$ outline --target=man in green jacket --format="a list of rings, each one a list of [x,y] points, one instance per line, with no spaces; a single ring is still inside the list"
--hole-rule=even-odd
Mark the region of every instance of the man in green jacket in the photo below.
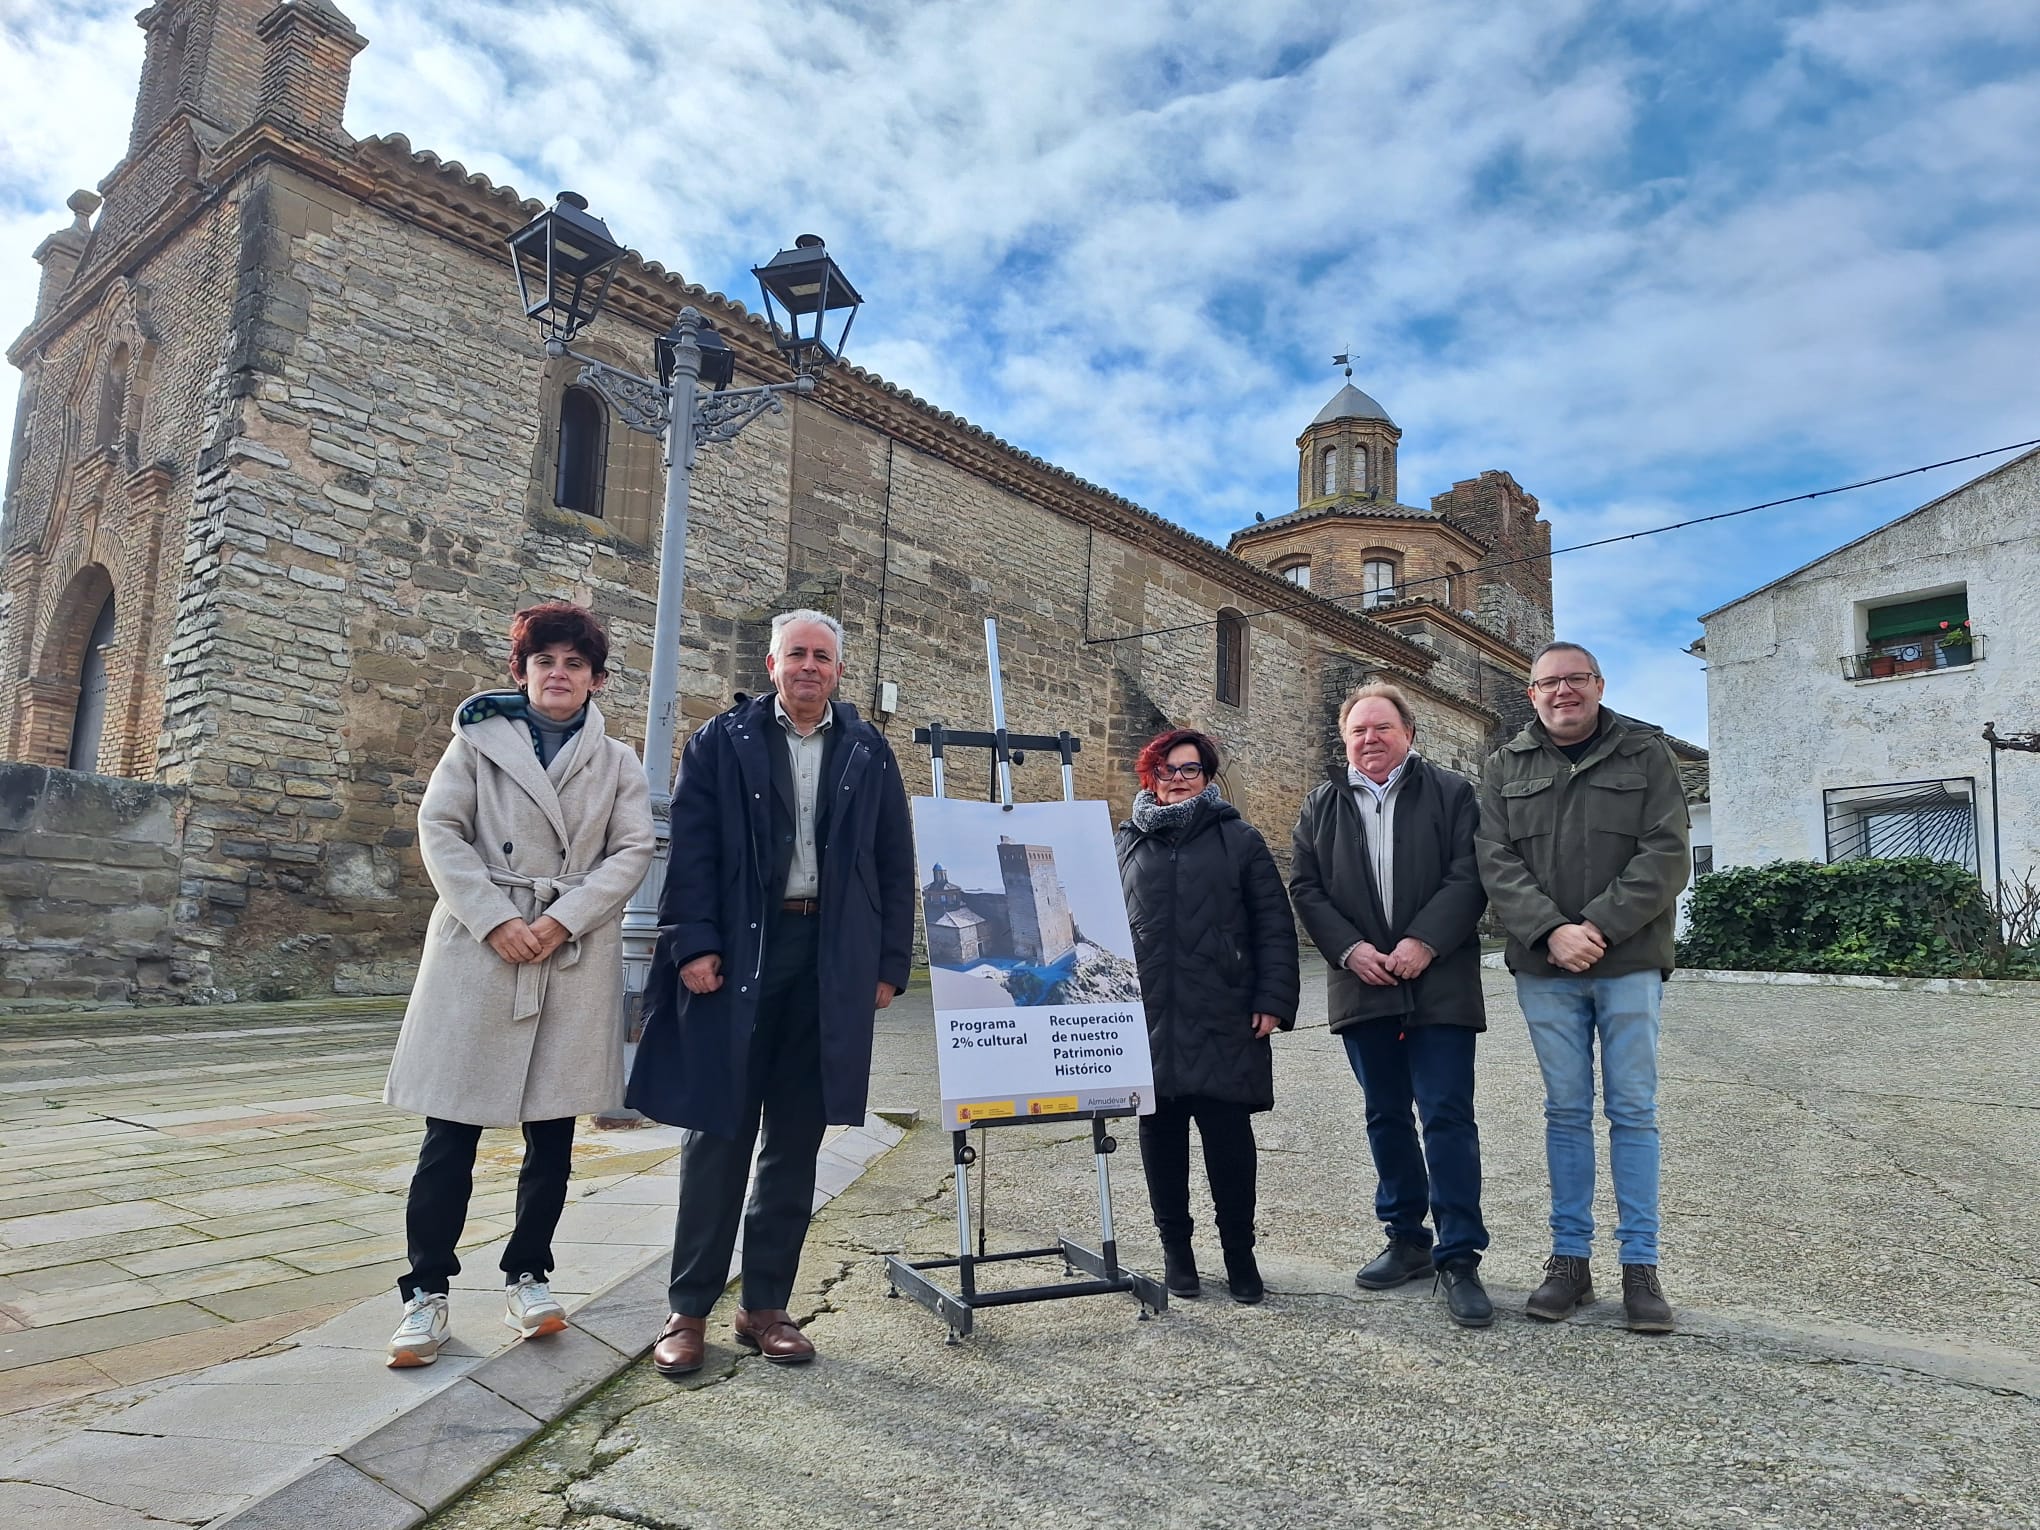
[[[1588,1264],[1593,1236],[1595,1053],[1599,1050],[1628,1327],[1641,1332],[1669,1332],[1674,1322],[1658,1276],[1659,1156],[1656,1098],[1660,997],[1673,965],[1675,902],[1690,873],[1689,820],[1674,757],[1660,730],[1603,708],[1604,679],[1592,654],[1575,643],[1548,643],[1533,662],[1529,694],[1538,719],[1491,755],[1483,770],[1476,847],[1483,884],[1508,933],[1507,957],[1543,1076],[1553,1252],[1526,1309],[1532,1317],[1556,1322],[1594,1298]]]

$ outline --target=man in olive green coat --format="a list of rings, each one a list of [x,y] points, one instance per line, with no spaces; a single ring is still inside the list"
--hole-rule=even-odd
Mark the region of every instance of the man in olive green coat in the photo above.
[[[1529,692],[1537,719],[1488,758],[1482,776],[1476,848],[1484,889],[1508,933],[1506,957],[1543,1075],[1553,1243],[1544,1281],[1527,1303],[1530,1316],[1556,1322],[1594,1298],[1588,1264],[1593,1234],[1595,1055],[1599,1053],[1627,1321],[1635,1331],[1669,1332],[1674,1323],[1658,1277],[1659,1140],[1656,1103],[1660,997],[1673,965],[1675,904],[1690,872],[1689,819],[1676,764],[1662,731],[1602,707],[1605,682],[1591,653],[1574,643],[1552,643],[1533,662]]]

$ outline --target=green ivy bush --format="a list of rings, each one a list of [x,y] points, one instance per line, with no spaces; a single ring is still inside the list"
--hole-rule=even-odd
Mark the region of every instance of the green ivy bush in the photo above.
[[[1707,968],[1898,976],[2040,975],[2040,952],[2007,951],[1998,935],[1998,920],[1977,876],[1958,865],[1917,857],[1829,862],[1787,861],[1708,873],[1694,882],[1687,934],[1677,948],[1680,965]]]

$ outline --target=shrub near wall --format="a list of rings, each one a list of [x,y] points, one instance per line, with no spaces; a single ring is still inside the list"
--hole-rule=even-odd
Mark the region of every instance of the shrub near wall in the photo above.
[[[1793,860],[1714,872],[1696,879],[1690,904],[1688,933],[1677,949],[1682,967],[1896,976],[1955,976],[2000,973],[2021,964],[2015,952],[2009,964],[1996,936],[1996,917],[1977,877],[1962,867],[1925,858],[1853,859],[1829,864]]]

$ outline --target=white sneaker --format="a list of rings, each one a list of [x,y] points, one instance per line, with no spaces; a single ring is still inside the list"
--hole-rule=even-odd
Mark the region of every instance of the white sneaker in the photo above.
[[[387,1365],[392,1368],[420,1367],[433,1364],[449,1335],[448,1297],[444,1294],[419,1292],[405,1305],[404,1316],[389,1343]]]
[[[545,1281],[526,1273],[506,1289],[506,1310],[504,1322],[526,1339],[549,1335],[564,1330],[568,1325],[564,1308],[552,1295]]]

